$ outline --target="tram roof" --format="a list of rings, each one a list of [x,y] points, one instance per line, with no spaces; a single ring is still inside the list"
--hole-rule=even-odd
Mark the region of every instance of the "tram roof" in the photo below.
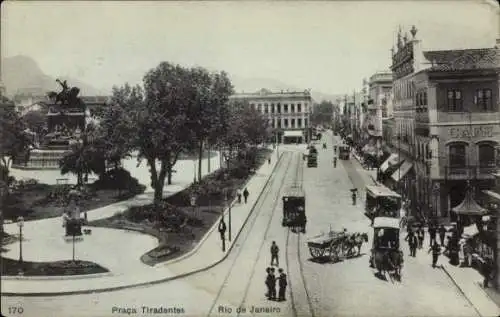
[[[376,217],[374,220],[373,228],[387,228],[400,229],[400,223],[398,218],[384,217]]]
[[[285,190],[283,197],[304,197],[305,195],[305,193],[302,187],[295,186],[291,186]]]
[[[382,185],[367,185],[366,187],[366,191],[371,193],[375,196],[388,196],[400,198],[402,197],[397,193],[386,187]]]

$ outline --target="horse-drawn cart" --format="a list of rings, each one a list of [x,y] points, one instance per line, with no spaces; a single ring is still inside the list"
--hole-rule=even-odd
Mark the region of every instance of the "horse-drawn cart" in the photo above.
[[[330,232],[318,235],[309,239],[307,243],[309,248],[310,253],[313,258],[320,258],[325,256],[329,256],[334,260],[338,260],[343,254],[346,247],[345,242],[347,236],[347,232],[338,232],[330,231]]]
[[[399,279],[401,279],[402,274],[401,273],[403,265],[403,254],[400,249],[399,242],[400,227],[399,226],[399,219],[387,217],[376,217],[374,220],[374,237],[370,260],[370,266],[378,271],[378,276],[385,276],[386,272],[393,275]]]

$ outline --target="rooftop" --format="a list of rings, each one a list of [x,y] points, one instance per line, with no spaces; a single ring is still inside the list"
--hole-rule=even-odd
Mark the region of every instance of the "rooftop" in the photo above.
[[[430,51],[423,51],[424,56],[429,62],[431,67],[426,70],[435,71],[473,70],[476,69],[490,69],[499,68],[500,62],[500,49],[494,48],[483,48],[479,49],[450,50]]]
[[[258,98],[289,97],[306,97],[311,98],[310,90],[298,91],[294,91],[282,90],[279,92],[273,92],[264,88],[254,93],[246,93],[244,92],[235,94],[231,96],[230,95],[230,99],[251,98]]]

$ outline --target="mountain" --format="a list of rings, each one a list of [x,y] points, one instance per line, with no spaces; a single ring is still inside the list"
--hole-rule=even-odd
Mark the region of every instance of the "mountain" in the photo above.
[[[80,95],[84,96],[105,95],[104,92],[90,85],[73,78],[66,77],[53,77],[46,74],[41,69],[35,60],[27,56],[20,55],[9,57],[2,59],[2,80],[6,90],[6,95],[11,97],[17,94],[26,94],[40,96],[44,95],[49,91],[60,91],[60,85],[54,80],[58,78],[62,80],[67,80],[69,85],[80,88]]]
[[[302,91],[311,87],[305,87],[299,88],[292,85],[287,84],[278,80],[266,78],[242,78],[234,75],[230,75],[231,80],[237,93],[246,92],[256,92],[263,88],[265,88],[275,92],[283,90],[296,91]],[[311,94],[314,100],[319,103],[323,100],[328,100],[334,102],[339,98],[343,98],[344,95],[338,94],[328,94],[311,89]]]

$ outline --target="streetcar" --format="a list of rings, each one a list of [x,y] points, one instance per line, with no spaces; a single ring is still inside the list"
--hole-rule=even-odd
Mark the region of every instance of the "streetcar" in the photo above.
[[[282,198],[283,202],[283,213],[282,226],[289,227],[296,232],[300,232],[305,233],[305,227],[307,221],[305,211],[305,194],[301,186],[290,186],[286,191]]]
[[[402,200],[400,195],[383,185],[379,184],[375,185],[367,185],[366,188],[365,213],[372,220],[376,217],[381,217],[381,216],[397,218],[401,218],[401,206]]]
[[[317,162],[318,152],[314,145],[311,145],[309,148],[309,152],[307,156],[307,167],[317,167]]]
[[[343,144],[338,146],[339,159],[344,160],[349,160],[350,156],[350,149],[348,145]]]

